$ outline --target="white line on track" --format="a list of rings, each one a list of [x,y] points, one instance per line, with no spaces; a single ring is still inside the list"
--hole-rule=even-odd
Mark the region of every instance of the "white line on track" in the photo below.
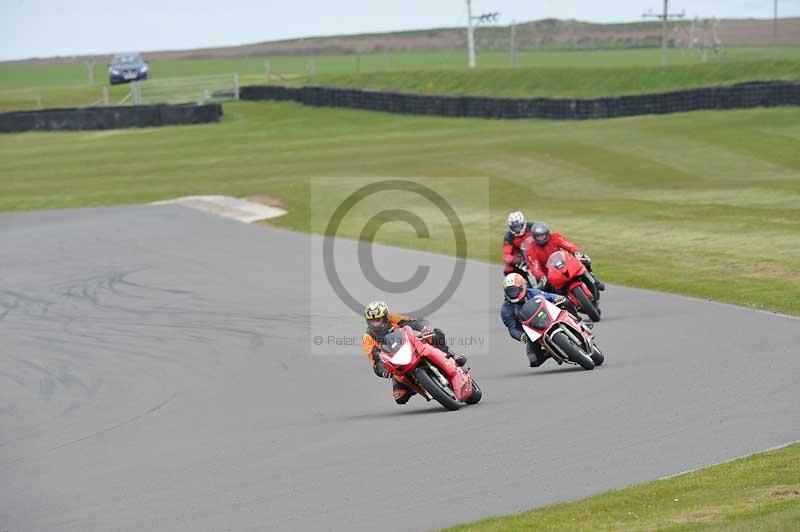
[[[751,453],[708,465],[701,466],[677,473],[659,478],[658,480],[664,480],[673,478],[688,474],[708,468],[729,463],[734,461],[752,456],[782,449],[798,443],[800,443],[799,439],[794,441],[782,444],[765,449],[757,451]]]

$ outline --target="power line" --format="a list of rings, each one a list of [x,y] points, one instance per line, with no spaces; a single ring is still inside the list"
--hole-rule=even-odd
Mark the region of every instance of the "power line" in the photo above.
[[[652,13],[652,10],[642,15],[643,18],[657,18],[662,20],[662,66],[668,65],[667,36],[667,24],[669,19],[681,18],[685,17],[685,12],[677,13],[669,13],[668,4],[668,0],[663,0],[663,14],[656,14]]]

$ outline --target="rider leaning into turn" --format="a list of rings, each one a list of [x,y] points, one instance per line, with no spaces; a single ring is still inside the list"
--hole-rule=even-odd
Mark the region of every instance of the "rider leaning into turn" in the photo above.
[[[367,329],[363,336],[363,347],[373,366],[374,373],[379,377],[392,379],[394,400],[399,404],[405,404],[416,392],[394,378],[385,367],[379,356],[385,336],[396,328],[408,326],[425,336],[432,335],[432,344],[447,355],[452,357],[458,366],[462,366],[466,363],[467,359],[461,355],[453,353],[448,347],[444,333],[439,329],[431,329],[426,320],[403,315],[390,313],[387,304],[382,301],[375,301],[367,305],[363,313],[367,323]]]
[[[576,308],[569,299],[563,296],[543,291],[534,287],[528,288],[525,279],[517,273],[510,273],[503,280],[504,300],[501,310],[501,318],[512,338],[525,344],[527,356],[531,367],[539,367],[550,355],[541,347],[540,342],[530,341],[523,329],[517,313],[525,303],[536,296],[540,296],[570,313],[579,322],[583,321],[579,316]],[[582,322],[591,328],[591,322]]]
[[[534,222],[530,231],[535,246],[527,246],[526,255],[531,274],[539,287],[545,287],[547,283],[546,268],[547,261],[551,254],[560,250],[564,250],[572,254],[582,262],[588,271],[592,273],[591,261],[590,257],[580,252],[579,248],[560,234],[556,232],[551,232],[549,226],[542,222]],[[605,285],[595,278],[595,283],[598,290],[605,290]]]

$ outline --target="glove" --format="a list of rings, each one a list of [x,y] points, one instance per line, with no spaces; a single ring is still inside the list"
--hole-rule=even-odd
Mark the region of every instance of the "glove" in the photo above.
[[[374,372],[378,377],[387,378],[391,377],[391,374],[387,368],[385,367],[383,363],[379,361],[373,368]]]
[[[576,252],[574,256],[582,262],[591,262],[591,260],[589,256],[580,252]]]
[[[526,333],[523,333],[520,337],[520,342],[524,344],[528,342],[529,339],[528,338]]]
[[[419,333],[420,337],[426,337],[434,335],[432,329],[429,325],[425,325]]]
[[[537,283],[536,287],[540,289],[544,288],[548,282],[547,277],[546,275],[542,275],[537,281]]]
[[[567,299],[565,296],[561,295],[556,295],[555,298],[554,304],[558,306],[562,305]]]

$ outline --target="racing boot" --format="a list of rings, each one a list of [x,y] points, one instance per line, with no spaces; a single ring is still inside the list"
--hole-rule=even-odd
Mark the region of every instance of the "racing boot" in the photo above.
[[[605,291],[606,287],[604,283],[595,278],[595,284],[596,288],[600,291]]]
[[[540,366],[549,358],[550,358],[549,354],[542,354],[538,355],[528,354],[529,362],[530,367],[535,368]]]
[[[467,363],[467,358],[452,351],[447,343],[443,332],[439,329],[434,329],[434,340],[433,344],[437,347],[449,357],[453,358],[457,365],[457,366],[462,367]]]
[[[535,368],[541,366],[547,358],[549,356],[540,349],[532,349],[528,348],[526,351],[526,354],[529,360],[530,367]]]
[[[453,358],[457,366],[462,367],[467,363],[467,359],[465,356],[452,352],[451,352],[447,355],[452,358]]]

